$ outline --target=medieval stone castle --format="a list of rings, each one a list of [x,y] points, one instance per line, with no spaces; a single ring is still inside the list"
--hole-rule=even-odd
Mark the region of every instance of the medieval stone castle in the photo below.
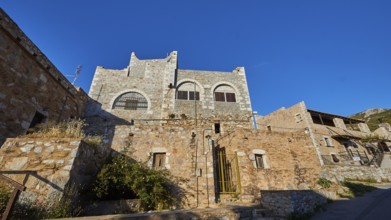
[[[229,72],[186,70],[178,69],[178,53],[174,50],[165,59],[138,59],[135,53],[131,54],[129,65],[123,69],[116,70],[97,67],[88,95],[82,90],[72,85],[4,12],[0,9],[0,60],[1,74],[0,87],[0,143],[2,147],[0,151],[0,170],[10,178],[27,187],[20,197],[38,201],[43,201],[61,197],[63,188],[70,182],[85,183],[97,171],[108,155],[118,152],[138,161],[146,161],[151,168],[166,169],[177,179],[179,187],[186,191],[186,200],[177,208],[214,207],[224,204],[259,204],[285,215],[298,208],[286,201],[294,199],[300,201],[311,199],[311,204],[299,208],[307,211],[337,195],[324,192],[317,184],[319,177],[338,182],[347,178],[360,179],[391,180],[391,159],[389,154],[391,145],[391,129],[386,125],[375,131],[370,131],[364,121],[308,109],[303,102],[286,109],[282,108],[266,116],[253,115],[244,67],[239,67]],[[91,148],[80,140],[29,139],[18,137],[37,124],[52,121],[63,121],[74,118],[82,118],[88,122],[87,134],[103,136],[101,149]],[[277,194],[282,191],[302,191],[303,195],[293,197],[289,194]],[[383,137],[369,142],[363,141],[372,134]],[[16,174],[24,171],[34,171],[28,178]]]

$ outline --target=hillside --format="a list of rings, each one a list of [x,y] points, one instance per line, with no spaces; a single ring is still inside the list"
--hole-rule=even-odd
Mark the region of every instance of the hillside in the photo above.
[[[366,121],[368,125],[372,132],[378,128],[378,124],[381,123],[390,123],[391,125],[391,109],[383,109],[380,108],[376,109],[369,109],[365,111],[358,113],[349,117]]]

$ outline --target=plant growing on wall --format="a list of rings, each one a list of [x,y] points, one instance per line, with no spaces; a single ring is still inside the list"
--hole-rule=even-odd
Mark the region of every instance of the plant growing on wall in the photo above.
[[[145,210],[157,210],[170,207],[175,203],[176,199],[172,194],[174,184],[169,178],[169,173],[165,170],[155,170],[149,168],[143,163],[132,161],[127,157],[123,155],[118,155],[108,159],[107,163],[102,168],[98,174],[97,179],[94,185],[93,190],[96,194],[98,198],[106,198],[114,194],[123,193],[123,197],[131,196],[135,196],[140,199],[141,207]]]

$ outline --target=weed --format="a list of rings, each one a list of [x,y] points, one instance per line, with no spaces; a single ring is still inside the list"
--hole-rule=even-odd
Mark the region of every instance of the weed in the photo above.
[[[323,188],[329,188],[331,186],[332,182],[324,178],[319,178],[317,182],[317,184],[321,186]]]
[[[85,136],[83,130],[82,130],[85,124],[83,120],[72,120],[68,121],[59,123],[56,123],[52,121],[47,123],[41,124],[39,124],[33,128],[28,130],[28,134],[25,135],[25,137],[36,138],[82,138]]]
[[[84,137],[83,140],[86,143],[91,146],[97,147],[100,146],[103,142],[103,140],[102,136],[86,136],[88,137]]]

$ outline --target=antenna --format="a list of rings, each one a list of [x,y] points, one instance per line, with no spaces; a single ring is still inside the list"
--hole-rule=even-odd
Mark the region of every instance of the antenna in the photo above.
[[[78,67],[76,69],[75,73],[71,75],[64,75],[67,77],[73,77],[72,85],[74,85],[76,81],[77,80],[82,68],[82,65],[78,65]]]

